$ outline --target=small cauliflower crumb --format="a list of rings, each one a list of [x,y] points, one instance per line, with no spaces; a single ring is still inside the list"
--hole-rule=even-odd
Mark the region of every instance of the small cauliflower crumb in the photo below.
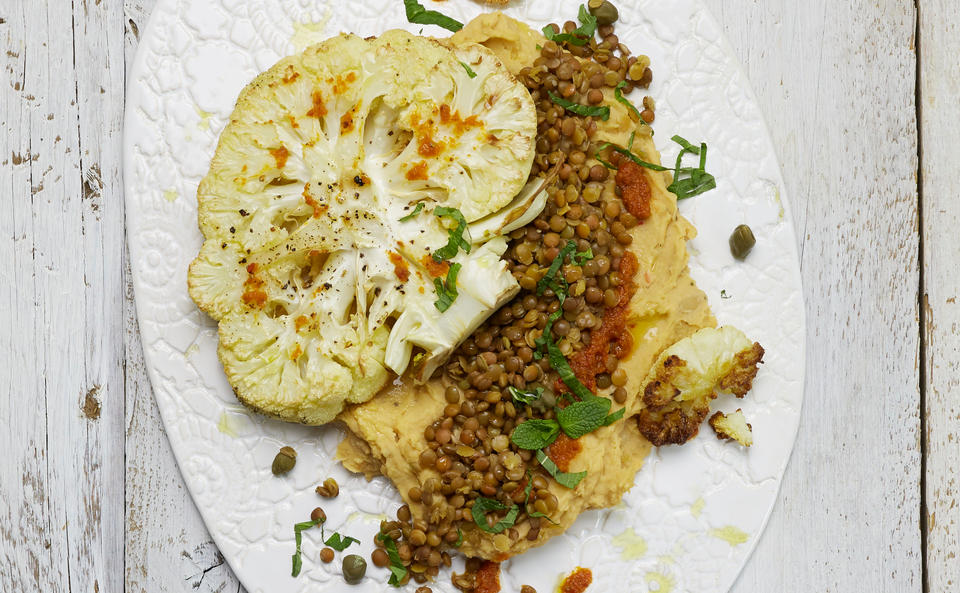
[[[709,419],[709,424],[714,430],[719,440],[734,440],[745,447],[753,445],[752,425],[747,423],[741,409],[737,409],[734,413],[728,414],[718,411]]]

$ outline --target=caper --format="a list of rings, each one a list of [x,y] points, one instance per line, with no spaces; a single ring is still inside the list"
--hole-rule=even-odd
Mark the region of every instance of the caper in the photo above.
[[[610,25],[617,21],[619,16],[617,8],[610,2],[606,0],[596,6],[592,2],[588,11],[596,17],[598,25],[603,26]]]
[[[741,260],[745,259],[755,245],[756,240],[750,227],[744,223],[735,228],[729,239],[729,243],[731,252],[734,257]]]
[[[334,498],[338,496],[339,492],[339,486],[335,479],[331,477],[326,479],[321,486],[318,486],[315,491],[319,495],[326,498]]]
[[[283,446],[275,457],[272,464],[272,473],[276,476],[284,475],[293,469],[296,463],[296,458],[297,454],[295,450],[288,446]]]
[[[367,567],[366,561],[359,555],[352,554],[344,557],[342,561],[342,569],[344,580],[349,584],[357,584],[361,582],[365,574]]]

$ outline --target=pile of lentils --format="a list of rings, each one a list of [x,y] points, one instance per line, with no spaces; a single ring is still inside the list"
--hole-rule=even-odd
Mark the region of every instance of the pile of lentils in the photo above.
[[[558,167],[545,209],[532,223],[510,234],[511,243],[503,258],[522,289],[518,295],[489,318],[455,352],[443,371],[447,383],[445,412],[423,431],[428,447],[418,456],[421,468],[435,470],[439,475],[406,492],[410,500],[426,505],[428,520],[413,520],[409,506],[400,507],[395,521],[381,523],[381,533],[393,539],[410,578],[421,584],[437,575],[440,567],[452,564],[448,551],[457,543],[463,527],[475,525],[470,509],[477,497],[493,498],[507,505],[522,505],[514,526],[492,537],[498,549],[506,549],[524,533],[533,542],[549,524],[544,519],[527,515],[525,485],[533,481],[527,506],[548,517],[557,510],[558,499],[548,488],[551,477],[541,468],[532,451],[515,447],[508,438],[514,427],[527,419],[553,419],[559,395],[555,390],[558,377],[546,357],[535,358],[536,340],[543,334],[549,315],[562,307],[563,313],[552,326],[553,340],[567,358],[590,345],[591,332],[601,324],[605,311],[618,305],[622,296],[618,288],[631,279],[621,277],[620,262],[632,239],[629,230],[641,222],[624,207],[612,172],[595,158],[599,144],[592,141],[598,128],[595,118],[576,115],[552,101],[547,91],[581,105],[598,105],[606,101],[602,89],[612,90],[623,81],[622,94],[648,87],[652,79],[649,57],[632,55],[613,33],[617,10],[608,2],[590,1],[589,10],[598,17],[599,40],[591,39],[581,46],[547,40],[534,64],[521,70],[518,79],[529,89],[537,108],[538,132],[532,177],[541,177]],[[537,294],[537,285],[567,241],[574,241],[578,252],[590,251],[594,257],[580,265],[567,261],[558,272],[569,285],[568,297],[562,302],[550,289]],[[625,403],[627,377],[613,351],[594,380],[597,388],[610,394],[616,403]],[[533,405],[516,404],[507,389],[511,386],[526,391],[543,387],[541,399]],[[477,562],[469,562],[467,573],[454,575],[454,584],[463,591],[474,591]],[[637,108],[645,124],[654,122],[653,102],[648,96]],[[372,561],[382,567],[389,561],[379,537]],[[572,33],[578,25],[570,20],[553,32]]]

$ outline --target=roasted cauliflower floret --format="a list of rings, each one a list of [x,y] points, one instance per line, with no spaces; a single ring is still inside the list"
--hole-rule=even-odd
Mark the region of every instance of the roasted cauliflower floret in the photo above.
[[[189,271],[189,292],[200,308],[219,322],[219,356],[238,399],[266,414],[311,425],[331,421],[345,403],[367,401],[396,373],[403,373],[414,356],[416,376],[425,380],[461,340],[520,288],[500,258],[507,245],[502,233],[512,220],[511,205],[527,183],[534,152],[536,116],[532,98],[489,51],[478,45],[456,49],[401,31],[389,31],[374,40],[344,34],[277,63],[243,90],[198,192],[200,230],[206,239]],[[530,204],[543,208],[537,182],[521,194]],[[476,221],[484,232],[473,238],[468,225]],[[436,305],[442,291],[450,302]]]
[[[700,425],[710,412],[710,402],[717,397],[717,391],[728,392],[742,398],[750,389],[764,352],[759,343],[752,342],[735,327],[727,326],[718,329],[705,328],[677,342],[662,352],[644,380],[641,397],[645,406],[636,417],[641,434],[655,445],[682,444],[698,434]]]
[[[752,425],[747,423],[741,409],[737,409],[734,413],[728,414],[719,411],[713,414],[709,419],[709,423],[720,440],[734,440],[745,447],[750,447],[753,443]]]

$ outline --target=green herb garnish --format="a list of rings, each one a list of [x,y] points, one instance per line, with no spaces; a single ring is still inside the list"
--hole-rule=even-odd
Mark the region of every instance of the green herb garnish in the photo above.
[[[562,380],[572,392],[582,400],[587,400],[596,397],[591,391],[578,380],[565,357],[550,335],[546,334],[547,336],[546,340],[547,354],[551,367],[556,370]]]
[[[622,81],[617,84],[614,91],[615,99],[619,102],[627,107],[631,112],[635,114],[637,118],[640,118],[640,112],[623,94],[621,89],[627,85],[626,81]]]
[[[562,309],[559,309],[550,315],[541,334],[535,341],[536,351],[533,353],[536,360],[541,360],[546,350],[548,336],[551,336],[552,326],[555,321],[562,315]]]
[[[635,155],[629,150],[611,143],[605,143],[597,148],[597,154],[609,148],[629,158],[635,163],[642,167],[661,172],[666,171],[673,171],[673,169],[644,161]],[[608,168],[616,168],[607,163]]]
[[[469,65],[462,61],[459,62],[465,70],[469,78],[472,79],[476,77],[477,75],[471,68]]]
[[[513,386],[508,386],[507,390],[510,394],[515,402],[522,404],[530,405],[537,401],[541,398],[544,391],[544,387],[537,387],[532,391],[523,391]]]
[[[388,581],[388,584],[399,587],[407,574],[407,569],[403,564],[403,562],[399,555],[396,543],[388,534],[380,533],[375,537],[384,544],[384,549],[387,551],[390,562],[390,567],[391,575]]]
[[[562,304],[566,296],[567,283],[562,277],[558,280],[556,277],[559,270],[567,257],[575,251],[577,245],[572,241],[568,241],[566,245],[561,249],[551,264],[543,278],[540,279],[537,284],[537,295],[540,296],[548,289],[552,289]]]
[[[302,532],[323,523],[324,519],[319,519],[298,523],[294,525],[296,551],[292,558],[292,576],[297,577],[301,571],[302,565],[301,549],[302,541]]]
[[[355,543],[359,544],[360,540],[354,538],[349,536],[341,536],[338,532],[334,532],[324,543],[327,546],[339,552],[343,551],[352,544]]]
[[[475,501],[471,511],[473,519],[479,528],[486,532],[496,534],[500,533],[513,526],[519,513],[520,508],[516,505],[512,505],[508,507],[499,501],[483,497],[478,497]],[[494,525],[490,526],[487,520],[487,513],[497,511],[506,510],[509,509],[506,515]]]
[[[404,0],[404,4],[406,11],[406,17],[410,23],[432,25],[437,25],[453,32],[459,31],[464,25],[458,21],[434,10],[428,10],[416,0]]]
[[[572,489],[587,475],[586,471],[575,473],[568,473],[560,471],[556,464],[540,449],[536,453],[536,457],[542,466],[559,484],[567,488]]]
[[[558,411],[557,420],[562,430],[571,438],[575,439],[594,431],[603,426],[612,404],[611,400],[604,397],[595,397],[591,394],[590,398],[575,402]]]
[[[590,106],[572,102],[557,95],[551,91],[548,91],[548,95],[553,102],[570,112],[579,115],[587,117],[598,117],[605,122],[609,119],[610,111],[609,106]]]
[[[411,220],[419,214],[423,210],[424,206],[424,202],[418,202],[415,207],[413,211],[409,214],[399,219],[400,222],[405,222]]]
[[[461,212],[457,208],[443,207],[438,207],[433,210],[435,216],[440,217],[448,217],[452,219],[457,223],[456,227],[448,231],[448,243],[443,247],[433,252],[432,256],[435,261],[440,262],[453,258],[461,247],[466,253],[470,253],[471,247],[470,242],[463,237],[467,229],[467,221]]]
[[[575,265],[582,266],[589,260],[593,259],[594,255],[591,248],[589,248],[585,251],[577,252],[572,256],[571,260]]]
[[[510,434],[510,441],[518,447],[523,449],[534,450],[543,448],[548,446],[554,442],[558,436],[560,431],[560,426],[556,420],[534,419],[519,423]]]
[[[457,275],[461,267],[460,263],[450,263],[446,278],[443,282],[438,278],[434,279],[435,288],[438,298],[435,302],[435,306],[440,312],[444,312],[451,306],[458,296],[458,292],[456,286]]]
[[[625,412],[625,408],[622,408],[609,415],[605,418],[603,422],[603,426],[608,426],[623,418]]]
[[[463,534],[460,528],[458,526],[457,531],[458,537],[456,541],[453,543],[454,547],[459,547],[462,545],[463,541]]]
[[[586,45],[589,39],[593,37],[596,31],[597,23],[596,17],[589,12],[585,6],[581,5],[578,16],[581,26],[570,33],[555,33],[552,26],[548,25],[541,30],[547,39],[558,43],[565,42],[578,46]]]
[[[707,152],[707,143],[701,143],[699,147],[693,145],[683,138],[676,135],[671,138],[683,148],[678,155],[674,172],[674,181],[667,189],[675,194],[679,200],[695,196],[715,188],[716,182],[715,177],[705,171]],[[688,153],[700,156],[698,167],[681,167],[683,157]],[[682,174],[687,176],[681,178]]]

